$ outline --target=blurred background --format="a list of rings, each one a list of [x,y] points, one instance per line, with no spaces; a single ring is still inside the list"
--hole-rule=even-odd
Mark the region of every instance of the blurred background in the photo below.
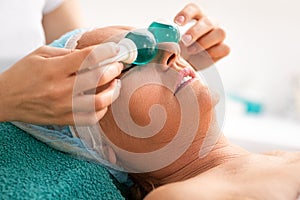
[[[217,63],[216,66],[222,79],[226,97],[226,119],[224,125],[224,133],[233,141],[252,151],[265,151],[274,149],[293,150],[300,150],[300,28],[300,0],[244,0],[240,1],[232,0],[200,0],[196,1],[176,0],[163,1],[159,0],[144,1],[132,0],[123,1],[112,0],[108,1],[80,0],[83,11],[83,16],[89,26],[128,25],[143,28],[147,27],[153,20],[160,19],[172,20],[175,15],[189,2],[194,2],[201,6],[206,14],[227,31],[226,43],[231,47],[230,55]]]

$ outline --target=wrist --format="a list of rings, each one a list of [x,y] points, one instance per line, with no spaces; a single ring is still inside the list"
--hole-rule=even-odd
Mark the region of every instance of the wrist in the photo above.
[[[0,122],[11,121],[13,121],[12,114],[12,113],[14,109],[11,109],[11,105],[13,102],[10,98],[8,94],[7,93],[9,86],[8,88],[7,82],[4,77],[4,73],[3,73],[1,74],[0,75]]]

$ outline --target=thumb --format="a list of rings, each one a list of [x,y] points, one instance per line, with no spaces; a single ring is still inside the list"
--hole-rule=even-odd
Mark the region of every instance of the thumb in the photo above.
[[[116,43],[110,42],[106,43],[102,43],[102,44],[89,47],[85,48],[81,50],[77,50],[74,52],[70,54],[65,57],[67,62],[72,64],[70,65],[73,67],[69,69],[72,70],[68,73],[73,73],[80,70],[94,66],[103,61],[107,59],[117,55],[119,51],[119,48]]]

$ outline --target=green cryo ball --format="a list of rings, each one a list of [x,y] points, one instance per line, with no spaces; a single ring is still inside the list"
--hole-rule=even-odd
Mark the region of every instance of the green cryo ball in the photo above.
[[[150,62],[155,56],[157,52],[156,45],[156,41],[152,33],[146,30],[135,30],[130,32],[124,37],[133,41],[135,44],[137,48],[137,52],[138,52],[136,60],[133,63],[133,64],[140,65],[146,64]]]
[[[157,22],[153,21],[148,28],[149,31],[153,34],[155,38],[157,43],[166,42],[174,42],[178,43],[180,39],[180,33],[177,27],[170,25],[171,24]]]

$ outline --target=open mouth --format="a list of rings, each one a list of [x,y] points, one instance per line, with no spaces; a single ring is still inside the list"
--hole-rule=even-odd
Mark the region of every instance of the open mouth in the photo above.
[[[174,92],[175,90],[174,95],[183,88],[191,82],[196,76],[195,72],[191,69],[189,68],[185,68],[180,71],[179,70],[179,74],[178,79]]]

